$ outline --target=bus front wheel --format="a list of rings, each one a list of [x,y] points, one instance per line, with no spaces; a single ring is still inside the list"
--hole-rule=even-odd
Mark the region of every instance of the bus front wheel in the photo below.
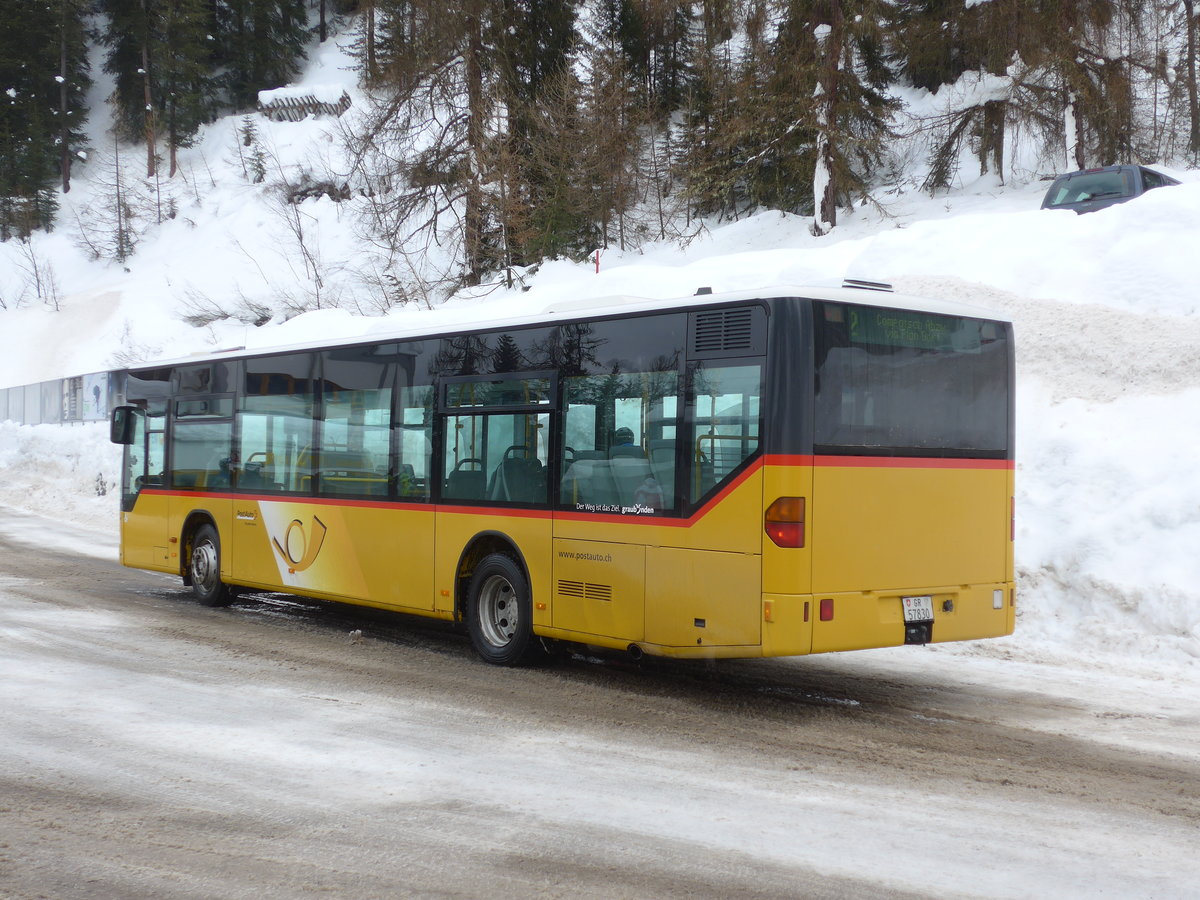
[[[199,527],[193,537],[189,559],[189,574],[193,592],[201,605],[213,607],[229,605],[234,598],[234,591],[220,580],[220,544],[216,529],[208,523]]]
[[[537,654],[539,645],[532,631],[532,608],[529,585],[519,565],[510,557],[498,552],[485,557],[476,567],[468,588],[467,626],[474,649],[487,662],[497,665],[514,666],[530,662]]]

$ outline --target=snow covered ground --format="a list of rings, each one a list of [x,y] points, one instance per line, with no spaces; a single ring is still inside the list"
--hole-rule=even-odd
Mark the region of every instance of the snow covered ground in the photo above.
[[[1185,183],[1088,216],[1038,210],[1044,182],[1002,185],[986,178],[932,199],[909,189],[882,196],[884,209],[858,208],[828,237],[811,237],[806,220],[773,212],[706,229],[685,247],[656,244],[636,253],[606,251],[597,274],[592,263],[548,262],[519,290],[491,289],[431,311],[414,306],[393,310],[383,322],[326,309],[262,328],[227,323],[192,329],[178,318],[189,303],[305,290],[304,278],[267,186],[251,184],[241,175],[234,118],[211,125],[183,158],[178,216],[151,230],[126,266],[85,261],[66,228],[36,239],[32,251],[51,263],[62,296],[58,312],[32,302],[0,313],[0,385],[14,385],[107,368],[121,362],[235,345],[259,347],[362,333],[399,322],[467,322],[479,316],[543,309],[556,301],[626,294],[660,297],[787,283],[828,283],[851,277],[890,281],[901,290],[1006,310],[1015,319],[1019,373],[1017,500],[1018,624],[1012,638],[900,655],[889,651],[845,657],[844,668],[893,666],[1043,693],[1088,711],[1040,725],[1134,748],[1195,756],[1200,690],[1200,288],[1195,272],[1200,236],[1200,172],[1160,167]],[[0,504],[73,525],[69,534],[22,519],[23,536],[111,556],[115,545],[118,451],[107,443],[104,425],[19,427],[0,423]],[[360,245],[340,205],[326,198],[304,202],[300,211],[330,275],[328,289],[349,298],[359,290]],[[295,171],[333,153],[329,122],[257,123],[281,170]],[[22,292],[29,263],[12,243],[0,245],[0,297],[15,298]],[[307,78],[356,91],[333,49],[318,57]],[[96,202],[103,185],[80,177],[65,210]]]
[[[780,660],[727,661],[711,672],[698,664],[619,665],[576,657],[545,668],[498,671],[472,658],[468,642],[437,630],[348,616],[292,597],[258,596],[217,611],[188,602],[175,579],[78,559],[0,508],[0,861],[6,898],[184,897],[348,897],[795,898],[1096,898],[1163,900],[1196,896],[1200,723],[1193,695],[1172,695],[1173,681],[1078,671],[1059,665],[914,648]]]

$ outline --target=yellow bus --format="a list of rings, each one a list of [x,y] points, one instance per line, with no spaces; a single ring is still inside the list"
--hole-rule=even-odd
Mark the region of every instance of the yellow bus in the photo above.
[[[699,294],[672,301],[625,298],[552,306],[539,315],[485,322],[454,332],[399,330],[353,342],[262,352],[235,352],[124,371],[124,401],[113,411],[112,440],[124,444],[120,556],[124,565],[179,575],[203,605],[226,605],[241,590],[278,591],[461,622],[482,659],[502,666],[528,662],[556,641],[664,656],[701,658],[776,656],[994,637],[1013,631],[1014,354],[1011,322],[973,308],[894,294],[885,285]]]

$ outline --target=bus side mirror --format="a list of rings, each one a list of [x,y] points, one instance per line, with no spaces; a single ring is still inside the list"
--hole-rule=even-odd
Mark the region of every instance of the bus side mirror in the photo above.
[[[137,408],[132,406],[118,406],[113,409],[110,424],[110,441],[115,444],[129,445],[134,443],[134,439]]]

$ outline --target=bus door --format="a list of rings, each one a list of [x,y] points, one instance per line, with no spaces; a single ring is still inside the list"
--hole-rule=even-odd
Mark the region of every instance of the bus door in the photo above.
[[[166,401],[152,401],[143,406],[121,406],[113,415],[127,417],[122,473],[121,560],[125,566],[178,571],[178,563],[172,568],[168,547],[168,499],[164,493],[166,460],[165,445]]]
[[[490,376],[445,379],[439,399],[442,454],[441,465],[441,496],[436,525],[436,553],[439,584],[439,608],[453,609],[453,593],[447,585],[448,573],[455,572],[464,549],[482,532],[493,532],[512,541],[528,567],[534,597],[548,593],[551,529],[548,472],[554,378],[551,373],[500,373]]]

